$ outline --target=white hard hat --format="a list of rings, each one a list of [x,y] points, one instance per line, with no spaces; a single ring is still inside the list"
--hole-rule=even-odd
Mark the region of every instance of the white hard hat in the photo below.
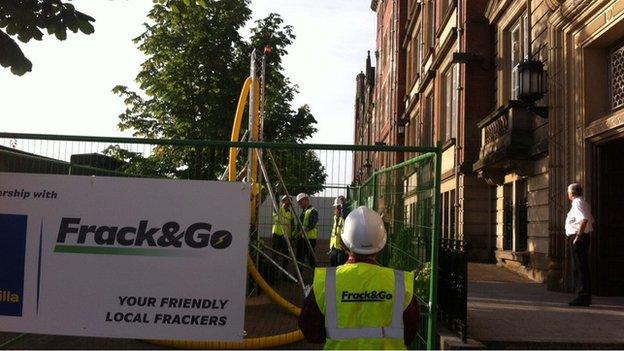
[[[360,206],[349,214],[346,218],[341,236],[343,242],[350,251],[359,254],[367,255],[374,254],[382,250],[386,243],[387,235],[382,218],[379,214],[365,206]]]
[[[296,201],[298,202],[304,198],[308,198],[308,195],[304,193],[299,193],[296,197]]]
[[[290,199],[288,195],[283,195],[280,197],[280,201],[283,201],[288,199],[289,201]]]
[[[336,207],[344,204],[345,200],[344,196],[340,195],[336,197],[333,204],[333,207]]]

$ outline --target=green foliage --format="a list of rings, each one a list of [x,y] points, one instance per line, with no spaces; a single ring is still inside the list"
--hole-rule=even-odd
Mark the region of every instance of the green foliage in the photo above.
[[[419,266],[419,259],[415,256],[416,252],[415,239],[415,230],[411,227],[404,227],[394,233],[390,233],[388,239],[388,245],[390,248],[390,256],[388,266],[401,270],[409,271],[413,270]]]
[[[91,34],[95,31],[92,23],[95,19],[75,9],[74,5],[58,0],[0,0],[0,64],[4,67],[10,67],[12,73],[20,76],[32,70],[32,63],[25,56],[19,46],[12,37],[16,36],[19,41],[26,43],[33,39],[42,40],[44,34],[42,30],[46,30],[49,35],[53,35],[60,40],[65,40],[67,36],[67,29],[75,33],[79,31],[85,34]]]
[[[158,146],[154,149],[151,157],[146,158],[140,153],[132,152],[124,149],[117,145],[113,145],[104,150],[103,153],[121,161],[125,161],[123,165],[117,169],[117,171],[133,175],[138,175],[156,177],[175,177],[176,171],[171,162],[169,162],[160,155],[172,153],[170,152],[164,153],[162,149],[171,149],[171,146]]]
[[[431,266],[430,262],[421,262],[425,257],[418,257],[419,248],[425,243],[424,237],[414,227],[404,227],[394,233],[389,233],[386,255],[387,257],[387,266],[396,269],[407,271],[413,271],[415,274],[415,280],[414,293],[424,301],[428,301],[429,297],[429,293],[431,272]]]
[[[416,295],[420,298],[425,301],[429,301],[429,297],[431,274],[431,262],[427,262],[422,264],[416,272],[415,281],[414,291]]]
[[[273,152],[276,163],[280,169],[280,173],[287,187],[290,194],[293,195],[303,192],[309,194],[314,194],[322,190],[326,179],[325,169],[315,153],[309,150],[290,150],[292,151]],[[274,187],[278,193],[283,193],[282,189],[278,186],[278,181],[277,176],[269,166],[268,173]]]
[[[150,23],[145,25],[145,32],[134,40],[148,57],[135,79],[143,92],[135,92],[124,86],[116,86],[112,91],[123,98],[127,108],[120,116],[119,128],[132,131],[136,137],[215,140],[229,140],[235,111],[243,83],[249,74],[250,54],[253,48],[261,49],[268,45],[272,47],[274,53],[267,58],[266,111],[264,125],[265,141],[301,142],[316,132],[316,121],[307,105],[294,109],[291,105],[298,88],[283,75],[282,58],[295,38],[292,27],[284,24],[279,14],[272,14],[256,22],[251,31],[251,38],[245,41],[238,32],[252,16],[248,0],[207,0],[203,1],[183,0],[157,0],[149,14]],[[119,157],[125,156],[138,171],[142,169],[162,175],[194,179],[213,179],[224,170],[226,159],[212,149],[199,147],[183,149],[159,146],[157,155],[130,158],[115,151]],[[322,184],[326,176],[319,159],[310,151],[290,164],[285,160],[277,161],[287,182]],[[301,169],[310,170],[307,174],[302,174]]]

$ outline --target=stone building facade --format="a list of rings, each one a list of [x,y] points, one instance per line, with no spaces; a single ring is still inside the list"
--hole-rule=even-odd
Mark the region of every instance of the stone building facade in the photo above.
[[[498,263],[546,283],[553,290],[573,290],[574,281],[570,247],[563,234],[565,216],[569,208],[565,186],[575,181],[582,184],[598,225],[591,239],[591,256],[594,291],[602,295],[624,294],[624,206],[624,189],[618,181],[624,178],[624,41],[624,0],[422,0],[418,1],[374,0],[371,5],[378,15],[378,30],[375,80],[369,79],[369,70],[358,78],[358,92],[373,89],[372,100],[360,99],[368,112],[368,124],[357,124],[355,143],[363,142],[358,131],[370,130],[369,143],[431,146],[441,143],[444,150],[442,166],[442,236],[466,239],[470,244],[471,259],[481,260],[496,259]],[[539,101],[530,104],[519,99],[520,81],[517,64],[530,59],[541,62],[544,68],[545,94]],[[360,161],[359,168],[375,170],[396,164],[401,158],[381,160],[371,157],[371,163]]]
[[[624,150],[624,120],[621,108],[624,104],[624,1],[540,0],[524,1],[490,0],[485,14],[495,30],[496,68],[495,109],[478,123],[482,133],[482,146],[479,160],[474,166],[485,180],[496,187],[497,233],[496,256],[499,262],[522,272],[539,281],[546,281],[552,290],[573,290],[574,282],[570,245],[564,235],[564,220],[570,205],[566,193],[566,186],[574,181],[582,184],[598,225],[591,239],[591,256],[594,291],[602,295],[624,294],[624,220],[620,214],[624,206],[618,182],[624,172],[622,157]],[[541,115],[517,102],[515,98],[517,63],[527,58],[543,62],[546,70],[547,89],[544,98],[536,104],[549,112]]]
[[[548,17],[549,9],[543,1],[533,1],[531,11],[527,10],[527,1],[490,0],[484,14],[493,27],[494,57],[495,84],[492,98],[495,103],[491,111],[477,123],[482,135],[482,145],[479,159],[473,167],[481,177],[495,188],[495,196],[490,205],[496,209],[496,246],[495,255],[498,262],[526,274],[539,281],[543,281],[549,264],[548,211],[548,124],[546,119],[530,111],[518,99],[518,64],[526,59],[531,51],[532,58],[543,62],[548,72],[548,48],[545,21]],[[547,97],[537,103],[547,105]],[[532,21],[527,19],[530,12]]]
[[[565,1],[544,0],[550,13],[546,26],[548,32],[549,92],[548,96],[549,116],[549,219],[550,223],[549,240],[549,282],[554,287],[570,288],[572,279],[568,246],[561,234],[568,205],[566,200],[565,187],[571,181],[580,182],[586,190],[586,197],[592,206],[598,225],[592,239],[592,250],[591,257],[595,292],[605,295],[624,295],[624,218],[621,214],[624,209],[621,181],[624,169],[624,114],[623,107],[624,51],[624,0]]]

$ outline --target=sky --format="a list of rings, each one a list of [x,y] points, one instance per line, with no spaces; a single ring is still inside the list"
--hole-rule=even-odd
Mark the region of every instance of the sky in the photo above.
[[[33,62],[33,71],[21,77],[13,76],[8,69],[0,68],[0,117],[3,131],[11,132],[102,136],[132,136],[130,131],[121,132],[117,127],[118,116],[125,108],[122,100],[111,92],[112,87],[122,84],[137,89],[134,80],[145,57],[131,40],[142,33],[146,15],[152,4],[151,0],[73,0],[77,9],[96,18],[95,33],[90,36],[68,32],[68,40],[60,42],[51,36],[45,36],[43,41],[20,44],[27,57]],[[287,24],[293,25],[297,37],[284,61],[285,73],[299,87],[300,93],[295,100],[295,108],[303,104],[309,104],[318,122],[316,135],[307,142],[322,143],[351,144],[353,140],[355,77],[364,67],[367,50],[375,50],[375,14],[370,9],[368,0],[252,0],[253,19],[261,18],[272,12],[280,13]]]

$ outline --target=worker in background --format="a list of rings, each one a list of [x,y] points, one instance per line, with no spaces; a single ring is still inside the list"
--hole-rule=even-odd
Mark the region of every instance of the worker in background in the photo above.
[[[297,195],[296,200],[302,211],[300,215],[300,221],[303,227],[299,232],[299,237],[297,241],[297,257],[299,261],[305,263],[306,258],[312,268],[316,267],[315,255],[308,246],[305,238],[307,238],[313,251],[316,245],[316,241],[318,237],[318,219],[319,221],[318,211],[311,205],[309,196],[303,192]]]
[[[333,222],[330,239],[329,255],[330,261],[330,266],[334,267],[346,263],[348,257],[343,247],[341,236],[343,229],[345,216],[343,217],[344,212],[342,208],[346,207],[346,202],[344,196],[339,196],[335,198],[333,205]]]
[[[275,260],[280,263],[281,267],[288,271],[289,253],[285,236],[292,237],[294,218],[291,206],[290,196],[284,195],[280,199],[279,214],[273,211],[272,242],[272,246],[273,250],[287,256],[275,255]]]
[[[350,209],[346,199],[343,195],[340,195],[336,198],[338,198],[342,206],[341,207],[341,213],[342,217],[346,219],[350,211]]]
[[[414,273],[395,270],[379,266],[374,257],[385,247],[387,236],[383,222],[379,214],[362,205],[350,213],[345,220],[344,229],[341,237],[349,255],[347,263],[338,267],[316,268],[311,292],[307,296],[298,321],[298,325],[309,343],[325,343],[325,349],[404,349],[412,343],[419,327],[419,312],[417,299],[413,294]]]

